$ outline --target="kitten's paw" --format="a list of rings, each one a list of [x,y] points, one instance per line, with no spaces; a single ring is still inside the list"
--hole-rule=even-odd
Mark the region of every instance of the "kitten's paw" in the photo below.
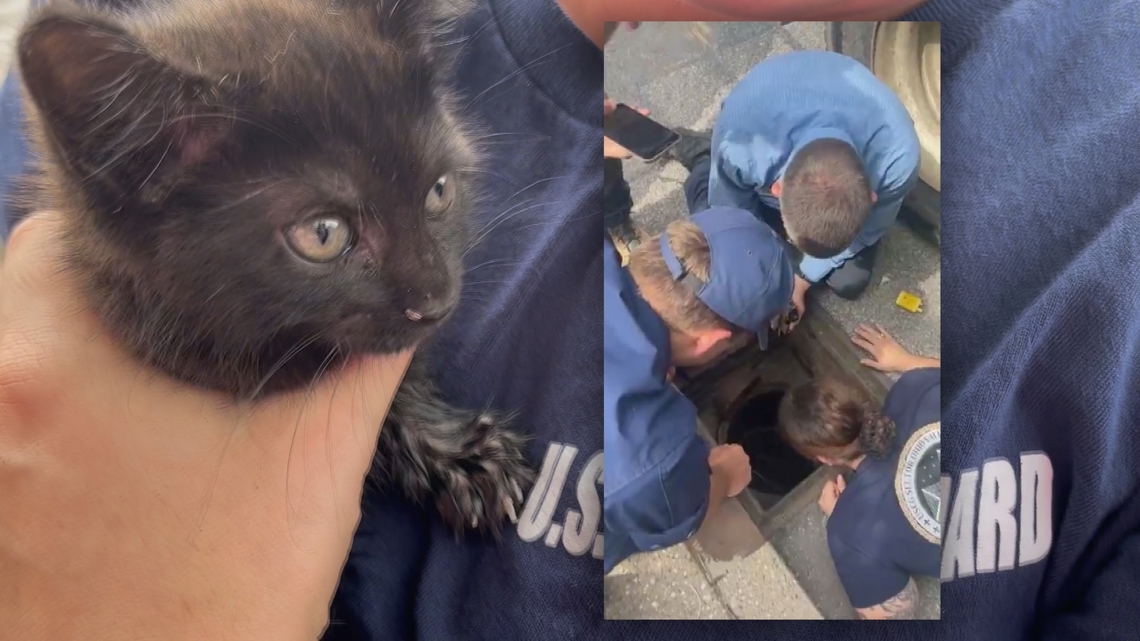
[[[443,491],[437,495],[437,507],[444,521],[460,534],[466,529],[473,529],[500,537],[504,521],[516,522],[525,500],[524,490],[529,488],[534,479],[534,472],[526,462],[523,453],[524,438],[510,431],[504,416],[492,413],[481,413],[469,425],[470,436],[461,455],[440,465],[439,475],[444,485]]]

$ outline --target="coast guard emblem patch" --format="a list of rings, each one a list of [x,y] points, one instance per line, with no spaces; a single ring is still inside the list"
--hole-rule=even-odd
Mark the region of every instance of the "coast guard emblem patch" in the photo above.
[[[930,424],[914,432],[903,447],[899,459],[895,482],[896,495],[903,512],[913,528],[929,542],[941,544],[940,457],[940,422]]]

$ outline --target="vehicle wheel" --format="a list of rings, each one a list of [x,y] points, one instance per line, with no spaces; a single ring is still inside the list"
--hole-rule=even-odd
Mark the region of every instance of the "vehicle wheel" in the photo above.
[[[937,239],[939,225],[940,163],[940,27],[937,23],[885,22],[831,23],[827,33],[828,48],[855,58],[872,70],[876,76],[895,91],[914,120],[921,148],[920,184],[907,199],[907,205],[931,230]]]

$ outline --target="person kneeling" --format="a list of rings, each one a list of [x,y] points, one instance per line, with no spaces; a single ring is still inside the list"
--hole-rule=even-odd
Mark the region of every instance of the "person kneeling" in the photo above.
[[[841,476],[827,482],[818,504],[827,517],[827,539],[837,573],[858,616],[865,619],[913,618],[918,591],[913,576],[940,576],[940,371],[937,359],[922,358],[907,353],[880,328],[861,327],[855,341],[877,357],[864,363],[879,370],[904,372],[888,393],[880,410],[867,406],[853,387],[834,379],[817,379],[794,388],[784,397],[779,410],[779,430],[786,441],[801,454],[826,465],[853,469],[848,482]]]

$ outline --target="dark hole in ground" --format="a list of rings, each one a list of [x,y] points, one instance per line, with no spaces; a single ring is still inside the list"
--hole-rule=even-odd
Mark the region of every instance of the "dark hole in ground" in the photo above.
[[[753,476],[750,487],[757,495],[761,508],[768,510],[806,478],[817,468],[817,464],[803,457],[792,449],[779,435],[777,425],[779,403],[787,390],[781,386],[769,386],[744,393],[751,394],[749,398],[738,403],[738,408],[729,418],[725,442],[740,444],[748,455],[753,469]]]

